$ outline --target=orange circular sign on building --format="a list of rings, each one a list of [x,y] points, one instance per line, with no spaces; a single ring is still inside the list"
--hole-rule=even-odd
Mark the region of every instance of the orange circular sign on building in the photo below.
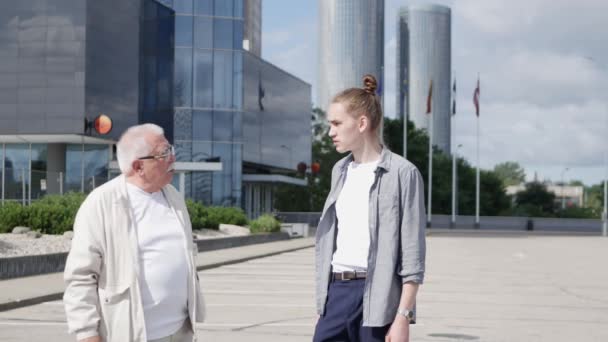
[[[315,161],[311,165],[311,173],[314,174],[318,174],[320,171],[321,166],[320,163]]]
[[[100,114],[94,121],[94,126],[97,133],[104,135],[109,133],[112,129],[112,121],[110,117],[104,114]]]

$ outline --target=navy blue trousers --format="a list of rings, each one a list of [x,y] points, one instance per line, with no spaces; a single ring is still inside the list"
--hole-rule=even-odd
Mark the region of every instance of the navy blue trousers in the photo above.
[[[327,303],[326,304],[325,314],[319,318],[315,330],[313,342],[383,342],[391,324],[383,327],[362,327],[363,305],[363,296],[365,284],[365,279],[359,279],[347,281],[332,281],[329,286]]]

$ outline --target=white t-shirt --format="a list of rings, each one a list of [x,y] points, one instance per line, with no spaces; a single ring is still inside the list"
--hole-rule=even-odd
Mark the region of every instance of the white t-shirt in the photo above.
[[[353,271],[363,271],[367,269],[367,261],[370,241],[369,226],[369,206],[370,190],[375,178],[375,171],[379,161],[367,163],[357,163],[353,161],[348,165],[345,182],[336,202],[337,230],[336,250],[333,255],[332,266],[334,272]]]
[[[149,339],[159,339],[173,334],[182,326],[187,317],[188,281],[189,266],[187,256],[187,250],[184,231],[175,213],[168,203],[161,191],[149,193],[132,184],[127,183],[127,187],[131,209],[133,213],[135,221],[134,225],[138,239],[140,276],[138,280],[140,285],[147,337]]]

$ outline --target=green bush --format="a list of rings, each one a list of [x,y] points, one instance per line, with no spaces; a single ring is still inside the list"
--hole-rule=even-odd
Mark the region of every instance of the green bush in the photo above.
[[[37,229],[46,234],[61,234],[66,231],[72,230],[76,214],[82,203],[86,197],[86,194],[78,193],[68,193],[63,195],[50,195],[46,196],[40,200],[32,203],[27,209],[28,215],[27,225],[33,229]]]
[[[24,207],[20,204],[13,202],[6,202],[5,204],[0,206],[0,233],[7,233],[12,231],[15,226],[26,226],[27,216],[26,207]]]
[[[70,192],[63,195],[48,195],[37,201],[32,203],[35,204],[59,205],[67,208],[74,211],[74,215],[75,214],[88,195],[82,193]]]
[[[17,203],[9,202],[0,207],[0,232],[10,232],[14,226],[26,226],[46,234],[61,234],[67,230],[72,230],[75,217],[79,207],[87,195],[79,193],[69,193],[64,195],[49,195],[37,201],[32,202],[31,206],[23,206]]]
[[[251,233],[265,233],[276,232],[280,231],[281,226],[280,222],[273,216],[269,214],[264,214],[257,218],[257,219],[250,222],[250,229]]]
[[[46,234],[61,234],[67,230],[72,230],[76,214],[86,195],[79,193],[69,193],[64,195],[49,195],[25,207],[13,202],[9,202],[0,207],[0,233],[9,232],[16,226],[26,226],[33,229],[37,229]],[[212,229],[219,229],[220,223],[245,226],[248,222],[246,216],[242,209],[233,207],[205,207],[200,203],[187,199],[186,203],[193,229],[207,228]]]
[[[234,207],[206,207],[202,204],[189,199],[187,199],[186,203],[190,217],[193,229],[219,229],[220,224],[246,225],[248,221],[245,214],[242,209]]]
[[[190,199],[187,199],[186,202],[187,209],[189,214],[193,230],[194,229],[199,229],[206,228],[208,219],[208,212],[202,204],[194,201]]]
[[[231,207],[207,207],[208,214],[207,219],[207,228],[214,229],[219,229],[219,224],[247,225],[248,221],[244,212],[241,208]]]

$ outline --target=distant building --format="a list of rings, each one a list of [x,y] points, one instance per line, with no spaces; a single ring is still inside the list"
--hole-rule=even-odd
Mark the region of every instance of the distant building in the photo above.
[[[383,84],[384,38],[384,0],[358,0],[354,1],[324,0],[319,2],[319,69],[317,87],[317,105],[326,111],[332,97],[342,90],[353,87],[362,87],[362,79],[365,74],[373,74],[379,83],[379,94],[382,95]]]
[[[401,8],[398,14],[397,33],[397,105],[398,117],[407,118],[414,123],[417,128],[429,129],[429,119],[433,119],[433,144],[445,152],[450,153],[451,123],[450,125],[451,107],[451,10],[447,6],[428,4],[420,4]],[[426,115],[427,105],[427,99],[431,80],[433,81],[432,98],[432,116]]]
[[[555,204],[557,207],[561,207],[563,198],[566,207],[580,207],[584,206],[584,186],[561,185],[551,184],[545,184],[548,192],[555,194]],[[525,184],[520,184],[518,185],[508,186],[506,190],[507,195],[512,196],[514,201],[516,194],[525,190]]]

